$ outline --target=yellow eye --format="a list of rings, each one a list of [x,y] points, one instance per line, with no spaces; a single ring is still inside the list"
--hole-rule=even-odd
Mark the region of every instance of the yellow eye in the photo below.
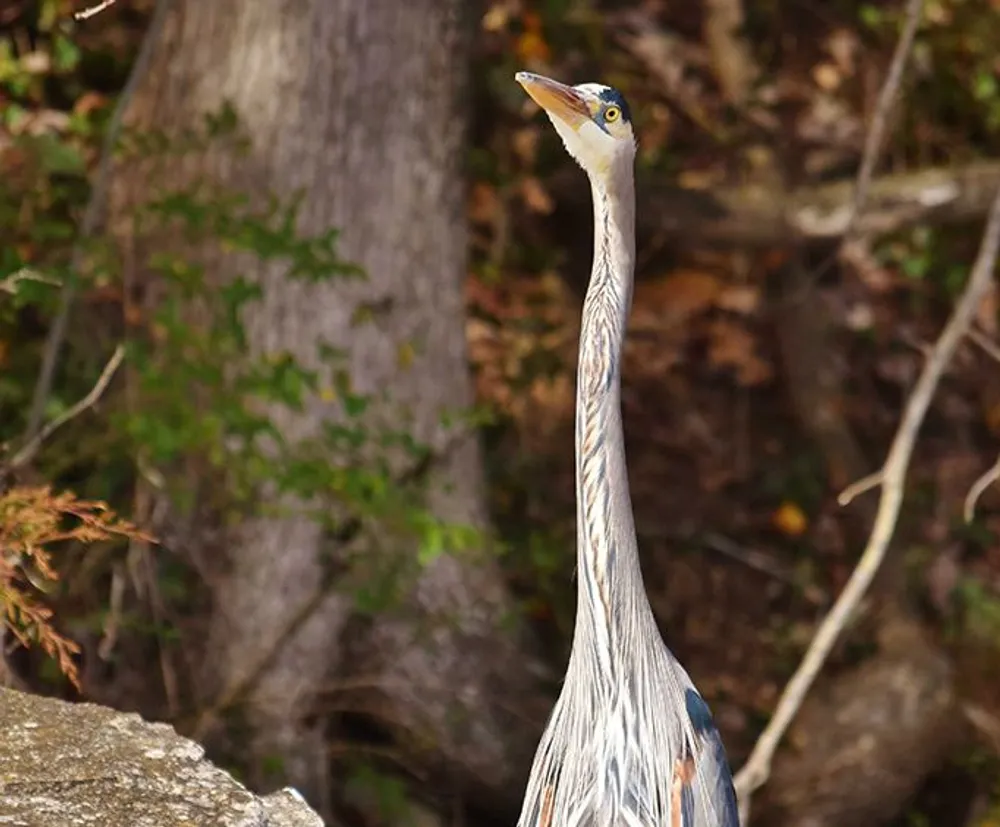
[[[611,106],[607,107],[604,113],[605,122],[612,123],[618,120],[621,116],[621,110],[616,106]]]

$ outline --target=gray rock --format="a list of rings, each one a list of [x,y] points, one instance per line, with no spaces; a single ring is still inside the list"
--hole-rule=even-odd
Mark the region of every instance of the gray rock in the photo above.
[[[170,725],[146,722],[136,714],[126,714],[93,704],[74,704],[0,688],[0,827],[233,827],[324,827],[321,818],[292,790],[284,790],[265,797],[256,796],[222,770],[205,760],[203,747],[178,735]]]

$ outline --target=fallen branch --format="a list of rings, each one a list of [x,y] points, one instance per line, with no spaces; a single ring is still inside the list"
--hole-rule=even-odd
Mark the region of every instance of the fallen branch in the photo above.
[[[0,477],[25,465],[32,460],[46,439],[59,428],[93,406],[101,398],[124,358],[125,353],[123,345],[119,345],[105,366],[97,381],[89,393],[70,408],[44,426],[33,436],[25,442],[9,461],[0,466]]]
[[[735,778],[742,813],[748,810],[751,794],[767,781],[774,753],[845,624],[860,602],[878,570],[894,532],[902,501],[904,481],[916,437],[940,379],[958,345],[968,332],[982,298],[989,289],[1000,246],[1000,188],[994,197],[976,261],[966,286],[951,316],[931,352],[904,410],[903,416],[882,469],[878,474],[881,490],[875,521],[865,549],[844,590],[821,624],[801,663],[782,694],[772,719],[758,740],[750,757]]]
[[[701,243],[752,248],[785,247],[840,240],[850,226],[857,185],[853,178],[785,191],[760,185],[699,190],[676,186],[664,176],[640,175],[637,181],[637,230],[639,247],[662,246],[663,242]],[[1000,182],[1000,161],[982,160],[959,166],[932,168],[874,177],[852,232],[872,239],[916,225],[943,225],[980,220],[986,213]],[[567,167],[553,174],[545,183],[558,206],[552,220],[554,225],[573,226],[574,217],[590,222],[585,181],[581,183],[572,168]]]

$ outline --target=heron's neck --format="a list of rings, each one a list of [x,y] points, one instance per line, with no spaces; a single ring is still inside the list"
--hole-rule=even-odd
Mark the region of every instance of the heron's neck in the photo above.
[[[582,632],[582,624],[594,624],[592,630],[600,637],[613,635],[625,620],[635,618],[634,612],[650,613],[641,577],[626,466],[620,398],[620,365],[632,295],[635,251],[634,228],[634,191],[631,168],[625,174],[613,176],[614,184],[591,180],[595,220],[594,264],[584,306],[578,365],[575,430],[579,598],[577,632]]]

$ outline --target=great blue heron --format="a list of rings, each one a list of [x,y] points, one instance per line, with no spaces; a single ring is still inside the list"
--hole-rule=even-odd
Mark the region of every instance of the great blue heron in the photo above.
[[[740,827],[736,799],[725,751],[709,710],[688,675],[661,639],[643,585],[627,476],[620,402],[620,361],[632,296],[635,249],[633,177],[635,142],[628,105],[619,91],[595,83],[570,87],[533,73],[519,72],[515,78],[547,114],[569,152],[589,176],[595,217],[594,261],[583,310],[577,381],[575,436],[576,461],[578,602],[574,637],[564,684],[535,756],[517,827]]]

